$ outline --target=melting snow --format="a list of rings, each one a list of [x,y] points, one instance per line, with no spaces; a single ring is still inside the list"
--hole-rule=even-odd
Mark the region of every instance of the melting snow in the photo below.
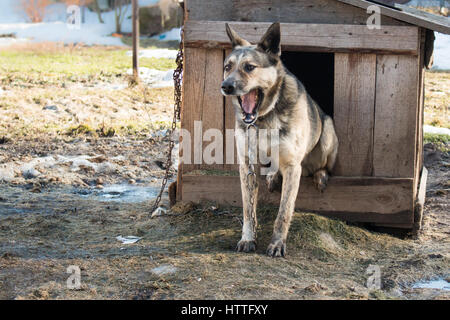
[[[446,291],[450,291],[450,283],[448,282],[444,279],[434,279],[436,280],[422,281],[418,282],[413,285],[413,288],[430,289],[437,289]]]
[[[425,133],[440,134],[450,135],[450,129],[446,128],[436,127],[428,125],[424,125],[424,131]]]

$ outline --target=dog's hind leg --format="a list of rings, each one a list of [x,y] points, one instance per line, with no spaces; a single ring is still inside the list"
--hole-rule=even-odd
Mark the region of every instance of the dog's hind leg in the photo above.
[[[323,192],[327,186],[329,175],[332,172],[336,159],[338,147],[338,140],[335,131],[333,122],[331,118],[327,116],[324,121],[322,134],[319,142],[311,153],[308,158],[310,167],[313,168],[311,173],[314,173],[314,183],[319,192]]]
[[[269,192],[280,192],[281,194],[282,188],[282,184],[283,178],[280,172],[278,170],[277,172],[270,174],[269,173],[266,177],[266,180]]]
[[[300,183],[302,168],[300,164],[290,165],[282,169],[283,180],[282,187],[282,192],[279,212],[274,225],[274,229],[272,239],[267,250],[267,255],[275,257],[285,256],[286,252],[286,244],[287,236],[293,213]]]
[[[316,186],[317,190],[321,192],[321,193],[326,189],[328,181],[328,173],[326,169],[320,169],[314,173],[314,185]]]
[[[249,168],[247,164],[240,164],[240,175],[243,206],[243,220],[242,239],[238,242],[236,250],[239,252],[250,252],[256,250],[256,238],[257,218],[256,214],[258,191],[258,182],[255,174],[249,174]]]
[[[326,166],[323,166],[328,169],[328,173],[331,174],[335,164],[337,156],[339,142],[335,130],[333,120],[327,116],[324,121],[323,130],[320,143],[322,144],[323,151],[326,156]]]

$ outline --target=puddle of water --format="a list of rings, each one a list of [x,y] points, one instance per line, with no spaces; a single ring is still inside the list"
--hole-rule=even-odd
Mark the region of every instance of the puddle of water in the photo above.
[[[422,281],[418,282],[414,284],[412,288],[417,289],[415,288],[428,289],[437,289],[446,291],[450,291],[450,283],[448,282],[444,279],[434,279],[436,280]]]
[[[82,190],[78,192],[81,196],[100,201],[125,202],[126,203],[137,203],[146,201],[155,198],[158,194],[159,190],[159,186],[140,186],[125,184],[116,184],[112,185],[106,186],[102,189],[94,189]]]
[[[6,216],[10,215],[21,214],[25,214],[33,211],[31,209],[13,208],[6,206],[4,206],[0,205],[0,216],[2,215],[6,215]]]

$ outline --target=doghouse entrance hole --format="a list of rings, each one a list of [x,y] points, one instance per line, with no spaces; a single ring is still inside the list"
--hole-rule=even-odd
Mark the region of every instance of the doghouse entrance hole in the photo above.
[[[284,64],[290,72],[294,74],[303,84],[310,95],[318,104],[326,114],[333,117],[334,95],[334,53],[322,53],[300,52],[286,51],[282,53],[281,58]]]

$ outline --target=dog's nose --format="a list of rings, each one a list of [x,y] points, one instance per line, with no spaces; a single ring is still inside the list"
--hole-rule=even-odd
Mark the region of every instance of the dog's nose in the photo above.
[[[221,88],[223,92],[224,93],[229,95],[234,93],[235,89],[234,83],[230,81],[224,81],[222,84]]]

